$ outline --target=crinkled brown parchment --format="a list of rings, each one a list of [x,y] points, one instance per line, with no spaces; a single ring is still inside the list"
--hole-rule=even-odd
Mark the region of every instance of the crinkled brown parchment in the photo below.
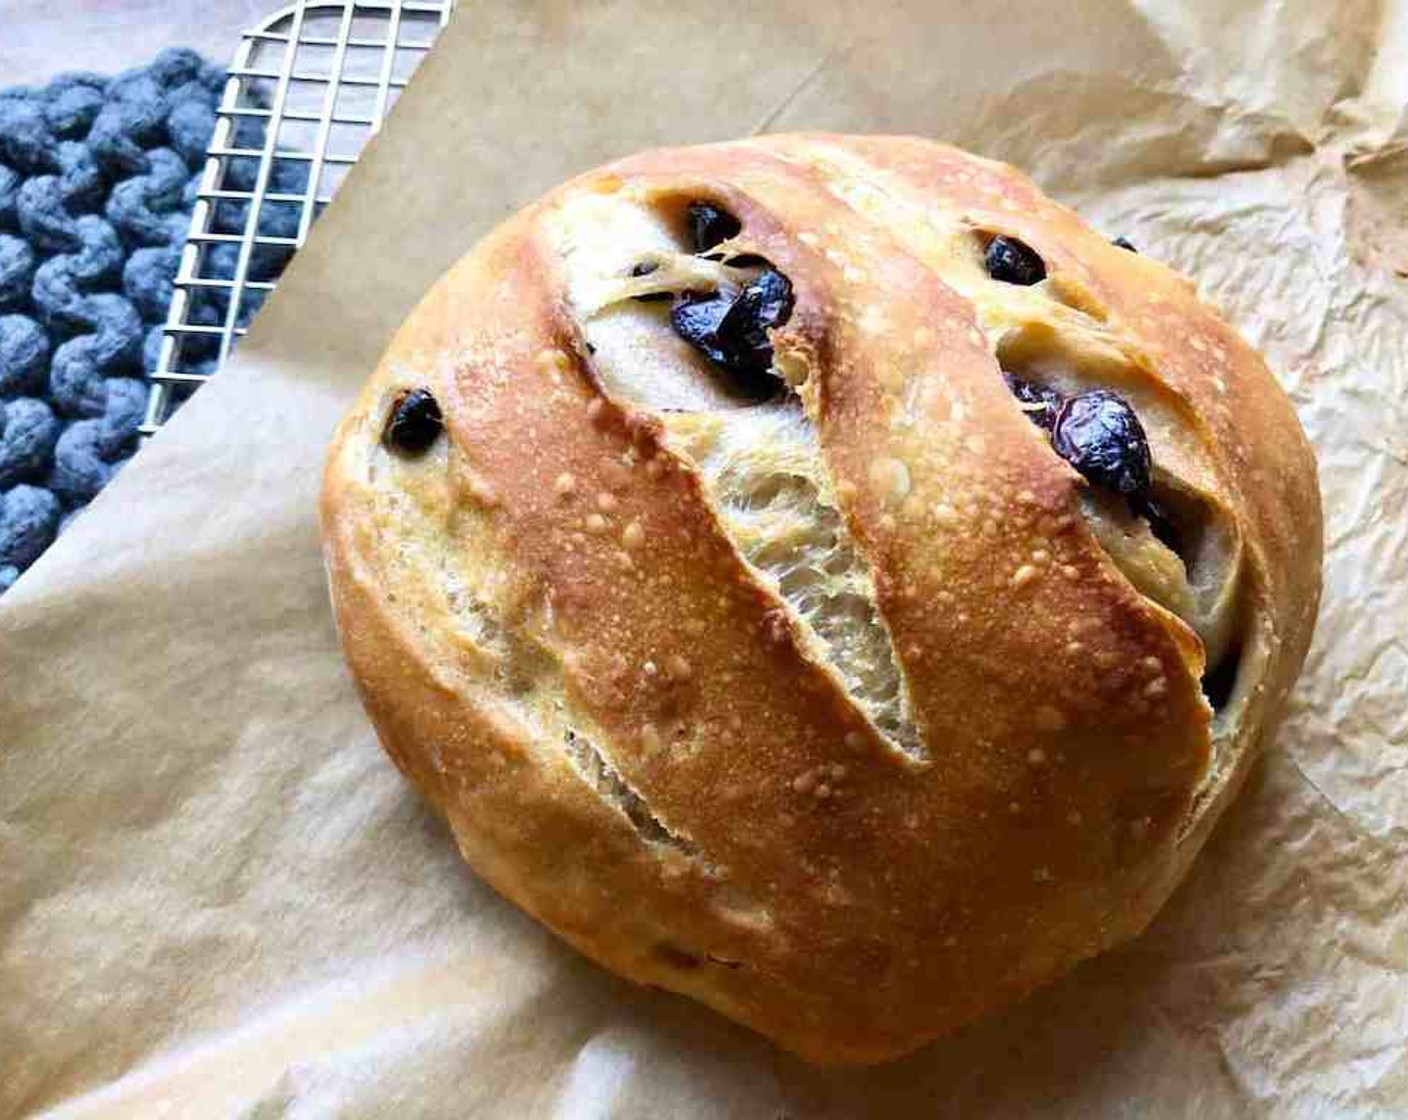
[[[1404,0],[1128,0],[722,4],[530,4],[469,0],[271,300],[238,355],[0,605],[0,1114],[294,1117],[1383,1116],[1408,1114],[1408,40]],[[1327,519],[1326,591],[1314,649],[1281,734],[1182,889],[1143,939],[1092,963],[1010,1013],[878,1071],[818,1074],[684,999],[634,989],[585,962],[495,896],[463,866],[447,833],[381,755],[344,671],[327,609],[315,520],[315,489],[329,432],[401,318],[437,275],[501,216],[568,174],[637,148],[802,127],[927,133],[1018,164],[1101,227],[1186,270],[1271,361],[1318,447]]]

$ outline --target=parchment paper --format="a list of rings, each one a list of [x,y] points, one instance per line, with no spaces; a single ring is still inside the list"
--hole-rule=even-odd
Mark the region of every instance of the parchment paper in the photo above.
[[[0,1114],[283,1117],[1382,1116],[1408,1114],[1408,282],[1408,6],[1395,0],[1085,0],[1072,4],[934,2],[607,5],[469,0],[292,267],[237,355],[0,606]],[[1314,649],[1282,733],[1184,886],[1144,938],[1083,968],[1012,1012],[879,1071],[819,1074],[684,999],[635,989],[585,962],[495,896],[461,864],[447,833],[380,753],[342,666],[326,603],[315,523],[315,492],[326,438],[397,324],[434,278],[503,214],[570,173],[641,147],[801,127],[927,133],[1019,164],[1105,229],[1188,271],[1272,362],[1318,446],[1328,522],[1326,594]]]

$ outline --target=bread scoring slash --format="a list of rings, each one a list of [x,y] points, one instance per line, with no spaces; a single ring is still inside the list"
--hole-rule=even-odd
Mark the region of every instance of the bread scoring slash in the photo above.
[[[447,818],[465,858],[500,892],[600,963],[631,979],[690,995],[817,1064],[890,1060],[1014,1000],[1143,929],[1179,882],[1279,715],[1310,640],[1320,586],[1320,512],[1313,457],[1289,404],[1260,358],[1169,269],[1095,232],[1012,169],[923,139],[812,134],[643,153],[571,180],[493,231],[431,290],[402,328],[332,443],[323,490],[324,545],[335,611],[350,667],[386,751]]]

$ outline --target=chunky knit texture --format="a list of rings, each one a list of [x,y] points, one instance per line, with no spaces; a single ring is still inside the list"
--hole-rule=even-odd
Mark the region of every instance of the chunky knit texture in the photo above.
[[[7,590],[134,451],[149,389],[143,375],[156,367],[172,288],[226,74],[188,49],[162,51],[151,65],[111,78],[85,73],[64,74],[42,88],[18,87],[0,91],[0,594]],[[213,373],[216,351],[214,337],[188,337],[182,344],[179,367],[188,372]],[[224,290],[200,289],[189,310],[188,321],[208,325],[223,323],[229,308]],[[279,246],[256,246],[249,265],[249,279],[270,280],[278,276],[292,251]],[[232,278],[240,246],[222,243],[207,249],[199,273],[210,278]],[[259,233],[286,237],[295,234],[298,215],[293,207],[265,206]],[[217,203],[211,231],[242,234],[248,216],[245,202]],[[270,190],[302,192],[306,171],[301,164],[276,160]],[[231,160],[223,185],[236,190],[252,189],[257,161]],[[245,120],[234,140],[239,147],[261,148],[265,140],[261,121]],[[249,293],[238,310],[241,325],[256,311],[259,293]]]

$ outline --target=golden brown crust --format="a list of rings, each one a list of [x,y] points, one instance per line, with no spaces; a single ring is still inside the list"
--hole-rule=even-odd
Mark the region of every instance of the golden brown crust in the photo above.
[[[1012,170],[923,140],[812,135],[647,153],[574,180],[504,224],[446,276],[407,321],[332,445],[323,494],[324,534],[334,604],[351,667],[387,751],[447,816],[466,856],[495,887],[595,959],[629,977],[692,995],[816,1062],[871,1062],[893,1057],[1010,1001],[1143,928],[1171,891],[1245,771],[1304,657],[1319,589],[1319,512],[1313,460],[1290,408],[1259,358],[1167,268],[1112,247]],[[870,578],[924,750],[908,755],[882,734],[776,583],[745,555],[711,478],[673,437],[677,420],[606,390],[592,359],[557,231],[592,195],[646,209],[711,198],[743,221],[737,249],[762,255],[793,282],[797,311],[774,339],[779,364],[799,384],[835,505]],[[972,229],[1018,235],[1042,254],[1052,274],[1023,329],[1071,330],[1117,350],[1133,396],[1170,417],[1154,439],[1169,468],[1232,528],[1245,673],[1236,700],[1212,723],[1199,689],[1204,649],[1190,626],[1134,589],[1082,513],[1083,482],[1023,416],[1003,383],[994,336],[1016,311],[944,258]],[[426,384],[441,402],[449,438],[414,461],[385,451],[378,439],[397,390]]]

